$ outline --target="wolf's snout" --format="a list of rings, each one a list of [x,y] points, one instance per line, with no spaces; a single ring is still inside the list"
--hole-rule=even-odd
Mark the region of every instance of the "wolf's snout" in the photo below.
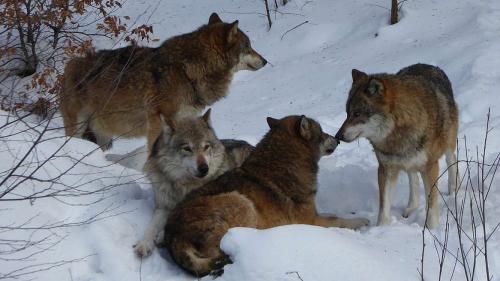
[[[341,127],[335,135],[334,139],[340,143],[340,141],[346,141],[344,132],[345,124],[347,121],[343,123]]]
[[[342,132],[341,131],[340,129],[336,134],[335,137],[334,137],[337,142],[344,141],[344,136]]]
[[[325,141],[324,142],[324,155],[328,155],[332,154],[335,150],[339,143],[339,141],[330,135],[327,135],[327,137]]]
[[[198,166],[198,169],[197,167],[198,172],[197,176],[201,178],[207,175],[209,170],[209,168],[207,164],[202,164]]]

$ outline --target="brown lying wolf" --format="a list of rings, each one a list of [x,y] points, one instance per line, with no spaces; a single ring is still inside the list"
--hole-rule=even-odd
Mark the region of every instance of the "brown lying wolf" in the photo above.
[[[147,161],[144,169],[151,181],[155,202],[154,214],[142,240],[133,247],[136,254],[142,257],[148,256],[152,253],[156,241],[161,241],[163,237],[159,235],[165,226],[168,214],[184,197],[189,192],[216,178],[225,172],[240,166],[251,151],[253,147],[245,141],[228,139],[219,140],[210,124],[210,108],[202,117],[185,117],[175,121],[162,122],[162,132],[155,142]]]
[[[212,104],[225,96],[234,73],[240,70],[256,70],[261,68],[268,62],[252,48],[249,39],[238,27],[238,21],[231,23],[223,23],[215,12],[210,18],[208,23],[195,31],[168,39],[158,48],[131,46],[114,50],[105,50],[79,58],[75,58],[68,63],[65,70],[63,89],[60,99],[60,107],[67,135],[81,137],[85,134],[105,149],[110,145],[113,136],[134,137],[147,136],[149,149],[160,132],[159,112],[167,119],[184,115],[197,115],[207,106]]]
[[[388,224],[390,220],[390,193],[396,182],[400,170],[407,171],[410,184],[410,194],[408,206],[404,213],[405,217],[418,207],[418,171],[422,176],[427,196],[428,215],[426,221],[428,227],[436,227],[439,223],[438,194],[436,185],[439,171],[438,160],[445,153],[448,167],[449,193],[455,192],[457,172],[455,151],[458,125],[458,111],[453,95],[451,84],[445,73],[438,67],[422,64],[415,64],[400,70],[396,75],[386,74],[378,74],[368,75],[357,70],[352,71],[353,82],[346,105],[347,118],[335,137],[348,143],[360,137],[366,137],[373,145],[379,164],[378,175],[380,202],[378,225]]]
[[[317,183],[318,162],[321,156],[333,153],[338,143],[333,137],[323,132],[319,124],[315,121],[304,116],[290,116],[279,120],[268,118],[268,123],[271,128],[240,168],[228,172],[217,179],[192,192],[171,212],[165,230],[165,243],[172,257],[182,268],[196,276],[203,276],[210,273],[214,273],[229,261],[219,247],[222,236],[232,227],[252,227],[261,229],[290,224],[308,224],[329,227],[339,227],[358,228],[368,224],[367,219],[344,219],[333,217],[322,217],[317,214],[314,200]]]

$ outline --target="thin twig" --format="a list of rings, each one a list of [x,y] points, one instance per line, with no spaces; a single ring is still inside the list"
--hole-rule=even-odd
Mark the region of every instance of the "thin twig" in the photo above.
[[[287,275],[293,274],[297,274],[296,275],[300,281],[304,281],[298,272],[299,271],[289,271],[291,272],[286,272]]]
[[[301,23],[288,30],[281,36],[280,40],[283,40],[284,36],[289,32],[292,31],[297,28],[307,23],[309,23],[309,21],[305,21]]]
[[[268,21],[268,26],[269,24],[268,30],[270,30],[272,25],[272,19],[271,21],[270,11],[268,3],[268,0],[264,0],[266,10],[266,14]]]

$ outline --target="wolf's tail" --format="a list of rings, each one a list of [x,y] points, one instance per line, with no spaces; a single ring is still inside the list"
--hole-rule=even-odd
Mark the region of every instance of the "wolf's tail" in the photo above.
[[[233,263],[232,262],[229,257],[222,252],[221,250],[217,249],[217,254],[212,256],[203,256],[191,243],[178,241],[180,242],[173,243],[169,250],[171,255],[179,266],[193,275],[199,277],[207,276],[208,274],[220,276],[223,272],[223,267],[227,264]]]

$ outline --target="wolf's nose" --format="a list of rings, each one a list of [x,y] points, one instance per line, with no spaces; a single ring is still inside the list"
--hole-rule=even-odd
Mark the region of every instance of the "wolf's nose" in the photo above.
[[[264,58],[262,58],[262,63],[264,67],[267,63],[267,60]]]
[[[335,136],[336,137],[334,137],[337,142],[340,143],[340,141],[342,141],[344,137],[342,133],[341,132],[340,130]]]
[[[198,166],[199,177],[203,177],[206,176],[209,170],[209,168],[207,164],[202,164]]]

